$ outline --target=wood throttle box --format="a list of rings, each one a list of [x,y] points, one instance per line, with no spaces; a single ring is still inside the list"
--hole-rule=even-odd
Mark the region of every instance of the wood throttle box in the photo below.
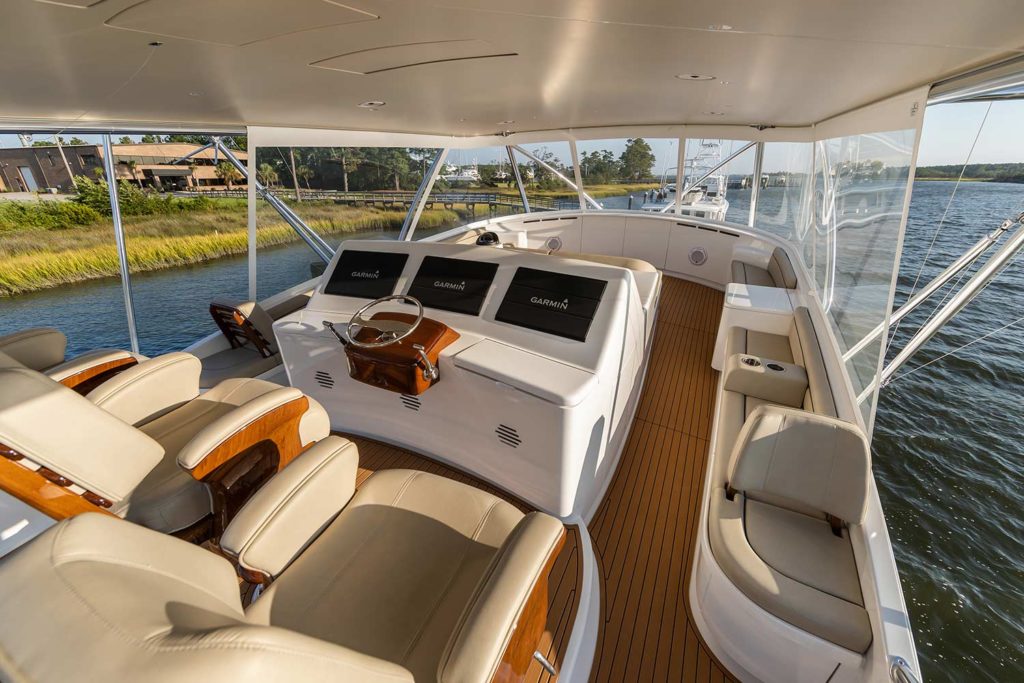
[[[429,318],[424,318],[411,334],[400,341],[390,345],[374,348],[361,348],[349,343],[345,348],[351,377],[361,382],[384,389],[408,395],[419,395],[439,380],[438,362],[441,351],[459,338],[459,334],[443,323]],[[412,323],[417,316],[404,313],[386,312],[373,315],[371,320],[395,320]],[[364,327],[355,336],[356,342],[372,342],[377,340],[376,331]],[[431,369],[438,373],[431,378]],[[429,363],[424,361],[424,355]]]

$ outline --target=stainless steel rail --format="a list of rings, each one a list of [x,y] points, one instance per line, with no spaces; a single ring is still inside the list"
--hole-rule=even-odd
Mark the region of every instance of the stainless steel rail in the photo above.
[[[448,152],[447,147],[439,150],[427,172],[424,176],[407,212],[398,237],[398,241],[410,241],[420,218],[425,204],[425,200],[431,191],[438,176]]]
[[[993,279],[1003,270],[1024,246],[1024,229],[1020,229],[1007,240],[963,287],[915,334],[907,344],[882,371],[880,380],[883,386],[890,380],[895,372],[901,367],[953,317],[961,310]],[[1024,213],[1009,222],[1009,226],[1024,221]]]
[[[917,677],[910,665],[903,657],[897,656],[890,657],[890,679],[896,683],[921,683],[921,679]]]
[[[586,202],[590,204],[597,210],[603,210],[603,207],[588,194],[581,189],[574,181],[570,179],[551,165],[520,146],[516,145],[512,145],[511,147],[538,164],[557,177],[576,191],[581,193]]]
[[[108,186],[109,197],[121,278],[131,350],[135,353],[140,353],[140,348],[136,324],[129,265],[118,194],[118,184],[115,168],[115,163],[110,134],[104,134],[102,138],[103,142],[103,164]]]
[[[222,141],[219,137],[213,137],[213,145],[224,155],[226,160],[236,168],[248,182],[252,182],[261,198],[268,202],[306,243],[325,263],[330,263],[334,254],[334,249],[326,242],[281,200],[271,192],[256,178],[248,179],[248,167],[240,161]]]

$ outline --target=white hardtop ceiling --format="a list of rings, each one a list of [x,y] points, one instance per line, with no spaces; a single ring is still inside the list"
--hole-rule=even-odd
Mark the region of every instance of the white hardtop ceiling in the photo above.
[[[247,125],[384,131],[454,136],[638,125],[807,126],[981,64],[1024,53],[1024,2],[1017,0],[721,0],[712,3],[677,0],[95,0],[4,0],[0,12],[0,123],[88,127],[113,122],[139,127],[240,128]],[[676,77],[687,73],[714,76],[715,80],[687,81]],[[387,103],[374,109],[357,106],[373,100]]]

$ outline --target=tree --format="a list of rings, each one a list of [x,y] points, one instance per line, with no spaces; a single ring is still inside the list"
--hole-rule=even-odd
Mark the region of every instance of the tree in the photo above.
[[[649,144],[643,138],[633,138],[627,140],[625,149],[620,157],[621,170],[624,178],[635,182],[651,176],[653,167],[656,161],[655,156]]]
[[[606,183],[618,178],[621,173],[620,165],[610,150],[594,151],[589,153],[585,153],[580,157],[581,175],[593,184]]]
[[[126,145],[129,144],[133,144],[133,142],[129,136],[123,136],[118,139],[118,144]]]
[[[62,144],[75,145],[89,145],[90,143],[81,138],[77,137],[72,137],[69,142],[65,143],[62,138],[61,142]]]
[[[289,166],[293,185],[295,192],[296,202],[300,202],[302,201],[296,168],[296,163],[294,149],[295,148],[289,147]]]
[[[257,170],[258,174],[262,179],[266,186],[272,188],[279,180],[279,174],[275,168],[269,163],[265,162],[260,164]]]
[[[343,180],[343,188],[345,192],[349,192],[349,174],[355,172],[358,168],[362,158],[359,152],[359,148],[341,148],[339,160],[342,172]]]
[[[182,143],[193,144],[199,146],[207,145],[210,141],[209,135],[195,135],[173,134],[168,136],[163,140],[168,143]]]
[[[157,135],[148,134],[141,137],[141,142],[147,144],[159,143],[162,142],[161,137]]]
[[[298,178],[303,180],[308,190],[311,190],[309,181],[315,174],[314,170],[308,166],[302,164],[296,171]]]
[[[137,175],[137,161],[134,159],[130,159],[124,162],[128,168],[130,173],[132,177],[137,183],[141,189],[143,186],[141,180]]]
[[[233,183],[241,179],[241,175],[234,165],[227,161],[220,161],[215,168],[215,175],[225,183],[229,191],[233,188]]]

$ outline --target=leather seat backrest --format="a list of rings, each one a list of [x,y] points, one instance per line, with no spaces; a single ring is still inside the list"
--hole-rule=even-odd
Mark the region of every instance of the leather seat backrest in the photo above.
[[[865,509],[870,475],[870,456],[867,441],[861,431],[853,424],[791,408],[762,404],[749,416],[740,432],[733,452],[728,481],[731,488],[742,492],[763,493],[774,498],[794,501],[799,508],[806,507],[833,515],[853,524],[862,522]]]
[[[402,667],[288,630],[248,623],[241,607],[236,576],[230,563],[220,556],[184,541],[108,516],[85,514],[63,521],[0,562],[0,614],[0,680],[52,683],[83,679],[116,681],[131,680],[164,683],[200,681],[319,681],[411,683],[412,678]]]
[[[57,329],[48,327],[34,327],[6,335],[0,336],[0,351],[27,367],[40,372],[63,362],[65,358],[67,339],[65,335]]]
[[[791,261],[783,248],[777,247],[773,251],[767,269],[773,280],[777,286],[789,289],[794,289],[798,286],[798,281],[796,273]]]
[[[811,320],[809,310],[805,307],[797,307],[794,312],[793,325],[790,332],[790,343],[793,350],[794,362],[804,367],[808,380],[808,388],[803,407],[807,410],[818,414],[833,418],[838,416],[836,405],[818,337]]]
[[[0,372],[0,442],[36,465],[45,467],[69,479],[75,484],[114,503],[124,500],[163,457],[164,450],[157,442],[98,407],[74,391],[35,371],[24,368],[2,368]]]

